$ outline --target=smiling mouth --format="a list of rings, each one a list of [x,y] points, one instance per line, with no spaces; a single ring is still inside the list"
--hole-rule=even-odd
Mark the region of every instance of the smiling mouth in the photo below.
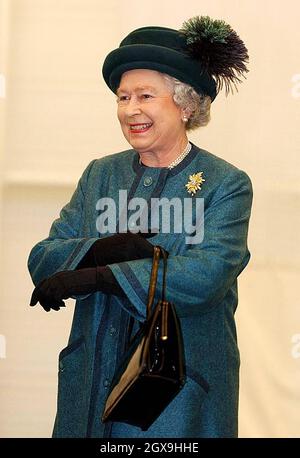
[[[129,125],[129,128],[131,132],[137,133],[141,133],[146,131],[150,129],[150,127],[154,124],[152,123],[146,123],[142,124],[133,124]]]

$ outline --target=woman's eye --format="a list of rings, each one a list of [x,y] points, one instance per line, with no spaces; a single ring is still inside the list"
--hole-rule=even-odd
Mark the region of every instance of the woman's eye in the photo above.
[[[149,94],[144,94],[141,96],[145,99],[149,99],[153,97]]]
[[[124,102],[129,100],[129,96],[124,96],[126,95],[117,97],[117,102]]]

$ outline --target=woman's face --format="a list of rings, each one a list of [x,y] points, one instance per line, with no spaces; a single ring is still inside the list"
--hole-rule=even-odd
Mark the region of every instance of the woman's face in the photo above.
[[[122,75],[120,85],[117,92],[118,108],[118,117],[124,136],[133,148],[140,152],[159,152],[167,150],[186,138],[185,127],[182,118],[182,110],[174,103],[172,90],[162,75],[158,72],[151,70],[141,69],[137,69],[126,72]]]

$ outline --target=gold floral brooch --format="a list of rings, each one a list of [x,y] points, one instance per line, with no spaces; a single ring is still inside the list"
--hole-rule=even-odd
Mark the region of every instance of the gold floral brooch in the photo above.
[[[197,191],[200,190],[201,190],[201,186],[205,180],[202,176],[203,174],[203,172],[199,172],[189,176],[189,180],[187,184],[185,185],[187,189],[188,193],[190,193],[193,197]]]

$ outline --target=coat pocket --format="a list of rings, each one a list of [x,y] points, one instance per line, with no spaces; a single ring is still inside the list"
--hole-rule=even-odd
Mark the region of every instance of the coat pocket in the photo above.
[[[183,388],[152,425],[149,430],[140,434],[140,437],[174,437],[178,438],[187,437],[197,437],[201,436],[201,421],[203,405],[208,396],[209,389],[209,385],[205,379],[196,371],[190,367],[186,367],[186,382]]]
[[[195,383],[199,385],[206,394],[208,394],[209,390],[209,385],[205,378],[198,372],[189,366],[186,366],[186,373],[187,377],[194,381]]]
[[[86,433],[88,412],[88,402],[86,392],[86,346],[84,336],[74,341],[60,352],[59,357],[58,388],[57,411],[53,437],[85,437]]]

